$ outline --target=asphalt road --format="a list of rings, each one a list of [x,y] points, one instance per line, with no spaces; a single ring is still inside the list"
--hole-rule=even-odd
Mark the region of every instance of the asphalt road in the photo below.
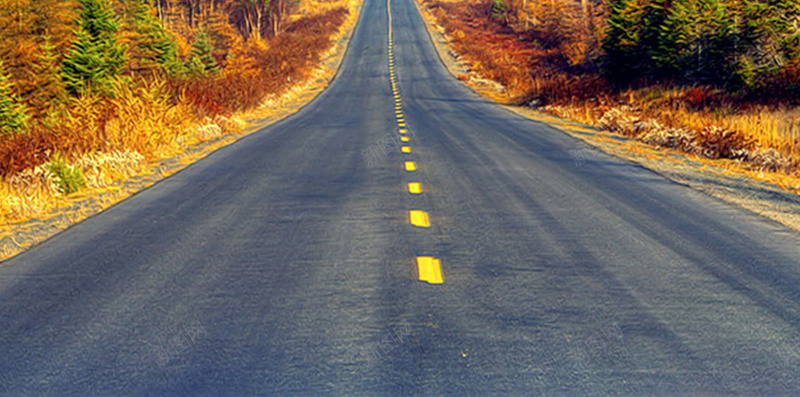
[[[387,4],[382,0],[367,0],[338,77],[322,95],[294,116],[218,151],[202,161],[0,265],[0,395],[149,395],[593,395],[800,394],[800,237],[774,223],[671,182],[636,165],[586,149],[580,142],[538,122],[528,121],[485,102],[459,84],[442,66],[411,0],[392,0],[397,81],[413,152],[402,155],[393,144],[398,137],[387,52]],[[436,285],[417,281],[416,255],[440,258],[445,283]],[[409,225],[409,209],[428,211],[430,228]],[[413,196],[406,191],[408,181],[420,181],[424,193]],[[416,161],[416,172],[405,172],[404,160]]]

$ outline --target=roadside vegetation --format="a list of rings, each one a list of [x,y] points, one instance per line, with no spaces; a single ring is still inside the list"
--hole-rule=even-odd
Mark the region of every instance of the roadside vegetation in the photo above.
[[[54,208],[58,199],[86,188],[99,188],[140,173],[146,165],[181,153],[196,144],[218,138],[224,133],[242,129],[241,112],[259,107],[267,97],[275,98],[308,78],[333,43],[331,39],[342,27],[355,1],[345,0],[0,0],[0,183],[0,219],[6,224],[36,217]]]
[[[459,79],[489,78],[504,86],[502,97],[494,98],[508,103],[528,105],[553,114],[603,128],[653,144],[713,159],[731,159],[751,169],[800,176],[800,13],[800,2],[794,0],[475,0],[420,0],[443,29],[454,50],[471,71]]]

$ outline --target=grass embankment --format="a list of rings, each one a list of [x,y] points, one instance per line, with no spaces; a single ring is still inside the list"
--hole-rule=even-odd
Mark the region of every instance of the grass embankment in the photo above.
[[[236,56],[230,57],[219,72],[195,78],[120,79],[111,82],[111,93],[88,93],[66,99],[59,110],[48,115],[49,119],[31,124],[27,131],[4,135],[0,141],[0,216],[2,220],[0,258],[8,257],[69,225],[103,209],[181,168],[242,135],[249,120],[259,121],[283,116],[295,110],[324,88],[341,59],[345,45],[344,36],[355,26],[360,0],[317,1],[303,0],[287,19],[280,35],[266,40],[237,43]]]
[[[532,106],[540,111],[610,131],[659,147],[679,151],[697,159],[745,172],[755,179],[767,180],[795,193],[800,192],[800,108],[790,105],[790,101],[738,96],[708,85],[687,85],[657,83],[632,85],[626,88],[611,85],[590,61],[597,61],[603,38],[603,12],[597,12],[584,31],[569,26],[570,21],[551,16],[550,25],[540,21],[538,28],[531,23],[499,21],[496,16],[498,2],[490,0],[421,0],[428,18],[443,29],[449,45],[468,70],[458,78],[495,101],[507,104]],[[481,79],[490,79],[503,86],[498,90],[486,89]],[[561,38],[556,32],[560,29],[566,32]]]

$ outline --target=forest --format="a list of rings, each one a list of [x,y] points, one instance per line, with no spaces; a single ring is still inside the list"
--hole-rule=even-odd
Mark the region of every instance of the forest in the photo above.
[[[0,194],[3,198],[2,213],[6,220],[23,219],[36,213],[54,197],[79,191],[85,185],[100,186],[131,175],[141,164],[175,155],[195,143],[216,138],[221,131],[242,127],[232,115],[258,106],[269,95],[278,95],[308,76],[332,44],[331,36],[340,30],[354,3],[341,0],[0,0]],[[213,124],[216,129],[197,128],[197,124]]]
[[[747,168],[796,175],[800,166],[800,112],[797,107],[800,96],[800,0],[421,0],[437,24],[443,27],[453,47],[474,74],[499,82],[505,89],[503,101],[531,106],[550,113],[613,131],[659,146],[686,152],[712,159],[729,159],[745,164]],[[458,78],[469,80],[470,74]]]

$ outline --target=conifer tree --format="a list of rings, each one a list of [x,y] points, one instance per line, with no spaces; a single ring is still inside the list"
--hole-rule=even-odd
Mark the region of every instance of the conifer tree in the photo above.
[[[800,0],[780,0],[776,1],[754,0],[746,0],[739,11],[741,23],[738,29],[738,45],[736,73],[745,86],[752,88],[758,85],[768,84],[769,80],[780,71],[782,67],[800,56],[800,25],[797,21],[800,17]]]
[[[675,0],[662,26],[662,32],[659,43],[660,47],[657,59],[661,64],[673,70],[678,76],[691,83],[725,83],[731,74],[732,56],[734,52],[735,41],[733,21],[726,6],[718,0]]]
[[[79,0],[81,7],[80,15],[77,21],[78,29],[76,33],[76,38],[62,66],[65,82],[69,91],[73,93],[82,94],[91,91],[110,94],[110,81],[117,76],[126,62],[125,47],[118,44],[115,35],[118,29],[118,21],[107,0]]]
[[[211,74],[216,74],[219,70],[217,63],[212,54],[213,52],[213,48],[205,28],[201,27],[198,32],[196,39],[192,46],[188,68],[190,73],[195,75],[204,76]]]
[[[23,132],[27,126],[27,122],[29,118],[25,106],[19,102],[19,97],[13,92],[13,85],[5,68],[4,64],[0,60],[0,134],[6,135]]]
[[[30,80],[32,83],[32,89],[25,99],[25,101],[30,109],[33,116],[39,118],[45,115],[50,108],[65,98],[66,92],[65,86],[61,72],[60,62],[56,53],[56,46],[50,40],[50,36],[43,36],[35,62],[29,66]]]
[[[134,74],[145,75],[152,74],[159,71],[164,71],[171,75],[179,73],[181,66],[177,51],[177,47],[171,33],[165,29],[161,22],[153,13],[150,7],[144,2],[140,0],[126,0],[124,4],[124,26],[122,30],[122,42],[128,46],[128,70]]]
[[[646,59],[640,50],[641,20],[641,8],[632,0],[613,0],[609,4],[610,12],[607,22],[607,34],[602,46],[605,53],[604,72],[612,81],[622,84],[626,84],[636,77],[637,72],[642,68],[642,62]]]

